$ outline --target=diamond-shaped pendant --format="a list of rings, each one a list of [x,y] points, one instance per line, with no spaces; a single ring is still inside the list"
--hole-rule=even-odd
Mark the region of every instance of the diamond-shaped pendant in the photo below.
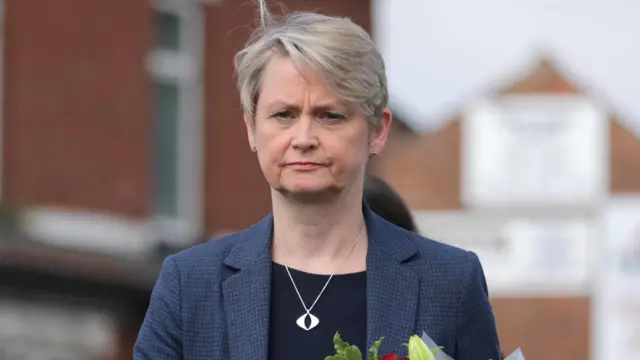
[[[301,328],[307,331],[309,331],[314,328],[318,326],[319,322],[319,320],[317,317],[310,313],[305,313],[305,314],[298,318],[296,322],[297,325]],[[311,322],[309,326],[306,325],[306,321],[307,317],[309,317]]]

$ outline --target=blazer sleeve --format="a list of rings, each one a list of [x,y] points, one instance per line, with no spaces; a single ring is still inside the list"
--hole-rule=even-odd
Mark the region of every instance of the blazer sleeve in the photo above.
[[[465,285],[462,292],[461,308],[458,314],[458,324],[456,354],[456,360],[497,360],[501,359],[499,340],[494,316],[489,299],[486,281],[483,269],[477,255],[469,250],[467,254],[467,261]]]
[[[134,360],[183,360],[182,349],[181,301],[181,292],[180,277],[177,266],[170,255],[165,260],[158,278],[152,292],[148,308],[134,347]]]

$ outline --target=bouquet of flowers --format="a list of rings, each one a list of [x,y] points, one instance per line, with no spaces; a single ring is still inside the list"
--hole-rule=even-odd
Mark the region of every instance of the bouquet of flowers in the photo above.
[[[367,360],[454,360],[444,352],[442,347],[436,346],[434,342],[423,332],[422,338],[416,335],[411,336],[408,343],[408,358],[405,357],[401,358],[396,354],[379,355],[378,353],[383,337],[374,342],[369,350]],[[363,354],[357,346],[349,344],[341,339],[339,332],[337,332],[333,340],[336,353],[337,354],[325,357],[325,360],[363,360]],[[518,349],[503,360],[526,360],[520,349]]]

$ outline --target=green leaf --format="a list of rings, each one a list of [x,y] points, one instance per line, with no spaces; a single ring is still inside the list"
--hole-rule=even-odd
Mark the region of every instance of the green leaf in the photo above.
[[[350,345],[350,344],[342,340],[340,335],[338,331],[334,336],[333,343],[334,341],[334,347],[337,353],[337,355],[341,355],[344,356],[345,351]]]
[[[379,360],[379,356],[378,354],[379,348],[383,339],[383,337],[380,337],[379,339],[372,344],[372,346],[369,351],[369,360]]]
[[[361,351],[356,347],[358,346],[351,345],[344,349],[344,356],[345,360],[363,360]]]
[[[335,349],[337,354],[332,356],[325,357],[325,360],[363,360],[361,351],[356,347],[358,346],[350,345],[349,343],[342,340],[339,332],[336,332],[333,340]]]

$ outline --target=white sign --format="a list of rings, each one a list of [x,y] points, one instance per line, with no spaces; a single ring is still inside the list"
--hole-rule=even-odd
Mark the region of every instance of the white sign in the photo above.
[[[593,319],[594,359],[640,359],[640,196],[613,198],[605,209],[603,220],[603,230],[604,235],[600,243],[598,267],[593,304]]]
[[[594,104],[583,98],[575,96],[533,96],[511,96],[484,100],[472,106],[465,114],[463,123],[462,196],[466,204],[472,207],[566,206],[592,206],[600,203],[608,192],[608,132],[609,120]]]
[[[593,239],[595,235],[592,223],[586,219],[579,218],[558,220],[545,218],[511,218],[502,214],[457,211],[445,212],[434,212],[420,211],[413,214],[420,233],[429,238],[475,252],[482,263],[491,296],[519,295],[582,294],[588,292]]]
[[[636,282],[611,281],[603,284],[597,288],[596,298],[593,305],[594,312],[593,331],[594,355],[592,359],[596,360],[617,359],[640,359],[640,284]]]
[[[601,260],[602,272],[608,277],[638,281],[640,285],[640,195],[634,196],[616,197],[611,200],[604,209],[603,223],[606,236],[601,243]]]
[[[554,291],[563,292],[586,291],[589,281],[593,239],[595,235],[594,228],[589,221],[582,219],[521,219],[510,222],[507,227],[507,232],[514,243],[514,256],[517,260],[517,267],[514,272],[521,284],[532,289],[538,289],[544,292]]]

